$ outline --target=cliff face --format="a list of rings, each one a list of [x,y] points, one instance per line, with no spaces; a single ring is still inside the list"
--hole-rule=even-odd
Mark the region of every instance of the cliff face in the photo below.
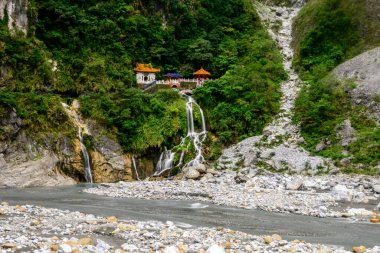
[[[47,133],[42,139],[38,141],[26,130],[21,119],[12,108],[0,108],[6,110],[0,110],[0,131],[1,135],[0,142],[0,188],[5,187],[57,186],[60,185],[70,185],[84,181],[84,169],[82,156],[77,136],[69,137],[63,135],[59,133],[52,134]],[[123,154],[121,146],[103,133],[107,132],[99,126],[96,122],[90,122],[90,126],[92,133],[94,133],[93,141],[94,145],[89,152],[93,174],[94,182],[113,182],[121,180],[133,180],[131,156]]]
[[[337,67],[334,72],[340,79],[347,80],[352,80],[356,83],[357,87],[352,91],[351,97],[353,103],[366,106],[371,110],[371,114],[376,120],[380,120],[380,105],[379,101],[380,95],[380,71],[379,73],[380,65],[380,46],[374,49],[361,54],[350,60],[345,62]]]
[[[8,26],[9,30],[13,31],[17,31],[17,30],[21,31],[25,34],[27,34],[28,26],[28,19],[27,15],[28,7],[28,0],[3,0],[1,1],[0,2],[0,19],[4,19],[7,14],[8,20]]]

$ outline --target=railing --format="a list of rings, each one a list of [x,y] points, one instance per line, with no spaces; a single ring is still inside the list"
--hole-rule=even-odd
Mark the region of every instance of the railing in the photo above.
[[[154,81],[148,84],[144,85],[144,90],[146,90],[157,84],[157,81]]]

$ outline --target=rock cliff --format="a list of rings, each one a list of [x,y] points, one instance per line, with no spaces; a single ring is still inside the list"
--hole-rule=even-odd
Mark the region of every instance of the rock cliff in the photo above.
[[[84,181],[84,171],[83,160],[77,136],[65,136],[59,133],[46,133],[41,140],[36,141],[33,135],[28,132],[21,119],[13,108],[7,108],[0,118],[0,187],[21,187],[44,186],[70,185]],[[94,121],[89,121],[88,124],[90,131],[93,135],[93,146],[90,150],[90,154],[91,166],[93,170],[94,182],[113,182],[121,180],[133,180],[131,156],[124,154],[120,145],[111,138],[105,136],[107,131]]]
[[[376,48],[368,51],[355,57],[352,59],[338,66],[334,71],[334,72],[340,79],[345,80],[353,80],[357,86],[352,92],[351,96],[352,100],[355,104],[364,105],[370,108],[372,116],[379,121],[380,117],[380,70],[380,47]]]
[[[28,18],[27,14],[28,10],[28,0],[4,0],[0,1],[0,19],[4,19],[6,16],[8,19],[8,27],[10,31],[22,31],[25,35],[27,34],[28,26]]]

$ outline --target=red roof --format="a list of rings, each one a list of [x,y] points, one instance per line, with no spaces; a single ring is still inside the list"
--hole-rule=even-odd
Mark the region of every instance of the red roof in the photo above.
[[[138,72],[155,73],[160,72],[160,69],[153,68],[151,65],[152,64],[143,64],[137,63],[136,68],[134,68],[134,71]]]
[[[194,71],[194,75],[206,75],[211,76],[211,73],[203,69],[203,66],[201,69],[195,72]]]

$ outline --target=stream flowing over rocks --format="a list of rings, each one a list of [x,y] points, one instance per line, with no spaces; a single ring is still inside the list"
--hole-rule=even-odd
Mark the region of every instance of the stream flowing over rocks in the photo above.
[[[120,198],[164,199],[187,200],[193,200],[247,209],[259,209],[271,212],[291,213],[321,217],[341,217],[350,218],[354,220],[359,219],[367,221],[379,211],[376,206],[379,202],[379,189],[380,179],[374,177],[341,175],[319,176],[308,176],[277,174],[258,169],[244,169],[236,172],[226,170],[219,172],[210,177],[203,177],[200,181],[190,180],[144,181],[140,182],[122,182],[111,184],[102,184],[94,188],[86,189],[85,192],[95,194]]]
[[[304,3],[302,0],[293,1],[293,7],[266,6],[256,2],[257,10],[263,22],[267,25],[270,36],[276,41],[283,56],[283,64],[289,79],[281,84],[281,89],[282,95],[280,112],[269,125],[264,128],[263,135],[249,138],[229,148],[224,150],[222,155],[217,162],[217,168],[224,169],[253,168],[257,167],[279,171],[285,171],[293,173],[303,173],[315,174],[320,172],[335,171],[335,168],[330,159],[312,156],[310,153],[300,146],[304,141],[300,134],[300,127],[292,123],[293,111],[295,101],[303,84],[292,67],[293,51],[291,47],[292,35],[292,23]]]
[[[187,224],[178,224],[168,221],[166,223],[154,221],[142,222],[130,220],[119,220],[116,216],[104,217],[74,212],[51,209],[28,205],[22,206],[10,206],[4,201],[0,206],[0,252],[61,252],[65,253],[76,252],[150,252],[177,253],[196,252],[200,253],[251,252],[350,252],[338,247],[313,244],[298,240],[290,241],[283,240],[281,236],[277,234],[262,236],[256,236],[220,227],[212,228],[195,228]],[[380,252],[380,247],[376,247],[361,252]]]

